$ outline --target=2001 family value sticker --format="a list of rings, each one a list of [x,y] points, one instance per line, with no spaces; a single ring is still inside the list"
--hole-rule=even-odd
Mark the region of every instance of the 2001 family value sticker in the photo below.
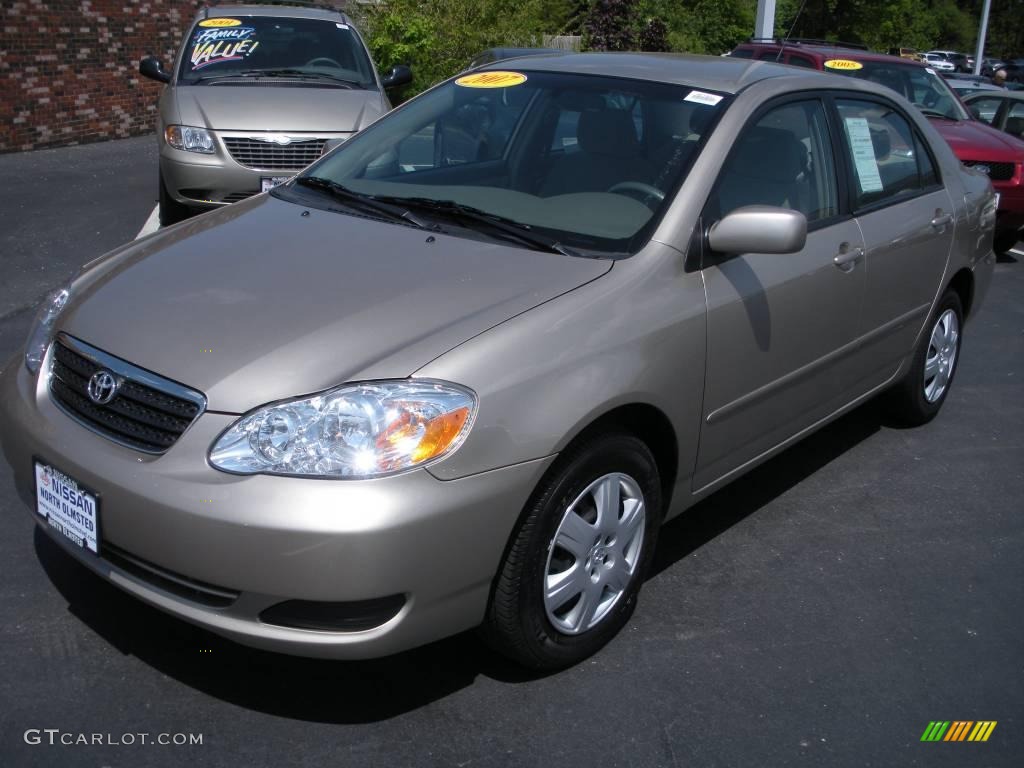
[[[837,70],[859,70],[863,68],[863,65],[859,62],[851,60],[841,59],[834,59],[823,62],[825,68]]]
[[[486,71],[463,76],[454,81],[458,86],[474,88],[504,88],[519,85],[527,81],[527,77],[521,73],[506,71]]]
[[[240,20],[231,18],[218,17],[216,18],[205,19],[199,22],[199,27],[210,28],[231,27],[240,26],[242,22]]]

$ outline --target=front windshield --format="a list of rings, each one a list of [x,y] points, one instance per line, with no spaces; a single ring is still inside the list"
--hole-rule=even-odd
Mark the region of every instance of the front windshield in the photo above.
[[[845,75],[881,84],[896,91],[920,108],[928,115],[957,120],[969,119],[969,115],[947,84],[941,77],[923,66],[907,65],[893,62],[863,61],[860,69],[845,69],[829,70]]]
[[[371,66],[362,43],[349,25],[331,20],[264,16],[239,16],[235,18],[215,17],[198,21],[191,33],[182,58],[178,82],[183,85],[211,82],[226,78],[263,74],[268,76],[321,78],[364,88],[375,84]]]
[[[377,202],[404,203],[420,218],[449,214],[437,224],[458,235],[484,221],[456,217],[452,207],[469,207],[551,239],[564,246],[593,255],[632,253],[643,245],[726,104],[725,96],[676,85],[587,75],[535,72],[484,71],[463,76],[433,89],[380,120],[303,173],[304,177],[326,181]],[[295,194],[308,188],[301,178],[289,187]],[[275,193],[289,195],[288,188]]]

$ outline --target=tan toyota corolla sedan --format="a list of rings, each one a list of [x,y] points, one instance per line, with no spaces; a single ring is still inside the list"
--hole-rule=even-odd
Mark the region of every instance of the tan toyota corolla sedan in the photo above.
[[[991,279],[995,202],[988,178],[964,168],[924,117],[898,95],[870,84],[764,62],[684,56],[582,54],[505,61],[445,82],[383,118],[272,192],[167,229],[101,257],[44,302],[22,358],[8,363],[0,381],[0,422],[4,451],[36,523],[88,568],[161,610],[249,645],[302,655],[355,659],[390,654],[480,625],[490,643],[528,666],[552,669],[579,661],[611,639],[632,613],[662,522],[867,398],[883,393],[904,421],[923,424],[939,411],[953,381],[965,322],[977,311]]]

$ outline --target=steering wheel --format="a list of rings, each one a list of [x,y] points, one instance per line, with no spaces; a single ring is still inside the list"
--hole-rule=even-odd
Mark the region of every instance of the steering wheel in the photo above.
[[[344,69],[336,60],[326,57],[317,57],[305,63],[307,67],[328,65],[338,69]]]
[[[653,209],[665,199],[665,193],[656,187],[642,182],[634,181],[627,181],[615,184],[606,191],[609,193],[618,193],[635,199]],[[650,205],[653,201],[654,205]]]

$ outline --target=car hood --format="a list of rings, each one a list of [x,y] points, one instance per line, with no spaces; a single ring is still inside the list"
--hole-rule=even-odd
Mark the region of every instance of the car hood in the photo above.
[[[319,391],[350,381],[405,377],[459,344],[512,317],[608,272],[613,262],[535,251],[304,207],[267,196],[260,196],[177,225],[99,259],[75,281],[68,306],[61,318],[61,330],[111,354],[205,393],[209,410],[240,413],[267,402]]]
[[[942,119],[932,119],[931,123],[950,145],[960,160],[986,160],[996,162],[1019,162],[1024,159],[1024,143],[1010,135],[1002,132],[978,120],[968,120],[954,121]]]
[[[333,87],[302,87],[295,85],[272,87],[235,84],[184,86],[176,88],[175,96],[180,123],[220,130],[333,133],[358,131],[378,118],[386,110],[382,94],[375,90],[352,90]]]

